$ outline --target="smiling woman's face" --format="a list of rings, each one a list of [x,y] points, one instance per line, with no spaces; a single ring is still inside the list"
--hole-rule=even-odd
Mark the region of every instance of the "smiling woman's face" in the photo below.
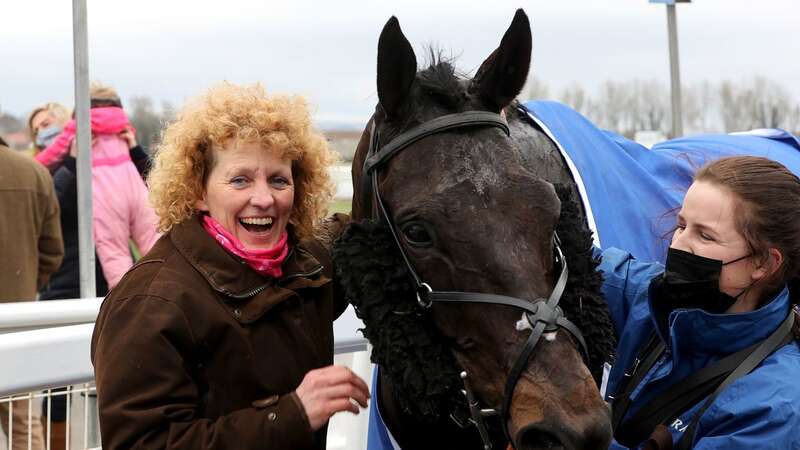
[[[254,250],[266,249],[275,246],[285,231],[291,215],[294,197],[294,189],[291,160],[280,158],[257,143],[247,143],[231,141],[221,150],[214,150],[215,165],[207,177],[203,198],[197,202],[197,209],[206,212],[241,242],[247,249]]]

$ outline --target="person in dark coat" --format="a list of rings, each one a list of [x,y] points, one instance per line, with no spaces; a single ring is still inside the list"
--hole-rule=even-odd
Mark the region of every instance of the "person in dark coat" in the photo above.
[[[346,367],[333,365],[333,321],[347,306],[335,281],[330,246],[349,218],[340,215],[321,221],[333,191],[326,169],[334,160],[323,136],[313,129],[306,103],[298,97],[267,95],[262,88],[222,84],[187,106],[165,133],[148,181],[163,236],[149,253],[128,272],[103,302],[94,330],[91,352],[96,378],[103,449],[324,449],[328,419],[339,411],[358,412],[369,400],[367,384]]]

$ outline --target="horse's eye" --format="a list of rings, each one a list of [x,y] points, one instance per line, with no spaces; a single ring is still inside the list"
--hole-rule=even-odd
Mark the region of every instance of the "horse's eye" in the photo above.
[[[410,223],[402,228],[402,231],[409,244],[417,246],[428,246],[432,244],[432,239],[425,226],[418,223]]]

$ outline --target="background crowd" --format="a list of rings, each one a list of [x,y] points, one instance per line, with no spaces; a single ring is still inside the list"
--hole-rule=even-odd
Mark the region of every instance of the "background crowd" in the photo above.
[[[5,256],[0,271],[0,302],[71,299],[80,298],[76,152],[74,116],[67,107],[54,101],[33,108],[27,120],[32,146],[29,152],[12,151],[0,137],[0,239],[0,252]],[[91,88],[93,235],[96,252],[96,294],[103,297],[116,285],[138,256],[147,252],[158,238],[155,213],[148,203],[145,178],[150,168],[148,152],[137,142],[135,129],[129,121],[117,91],[108,86],[94,82]],[[35,405],[29,413],[27,400],[12,405],[13,449],[44,449],[47,423],[40,418],[47,415],[47,404]],[[50,449],[64,448],[66,429],[66,395],[56,395],[51,398]],[[8,433],[8,406],[0,406],[0,424]],[[18,431],[31,429],[30,448],[27,433]]]

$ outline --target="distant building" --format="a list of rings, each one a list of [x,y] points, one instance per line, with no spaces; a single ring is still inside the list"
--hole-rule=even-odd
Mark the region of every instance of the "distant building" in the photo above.
[[[356,149],[362,134],[362,130],[330,130],[328,131],[323,131],[323,133],[326,137],[332,150],[338,152],[341,156],[343,162],[348,162],[352,161]]]
[[[27,132],[25,123],[20,119],[12,115],[6,113],[0,112],[0,134],[3,138],[10,148],[18,150],[26,150],[31,148],[31,144],[29,136]]]
[[[25,151],[31,149],[31,143],[29,134],[25,131],[16,131],[9,133],[5,133],[2,135],[4,140],[8,143],[9,148]]]

